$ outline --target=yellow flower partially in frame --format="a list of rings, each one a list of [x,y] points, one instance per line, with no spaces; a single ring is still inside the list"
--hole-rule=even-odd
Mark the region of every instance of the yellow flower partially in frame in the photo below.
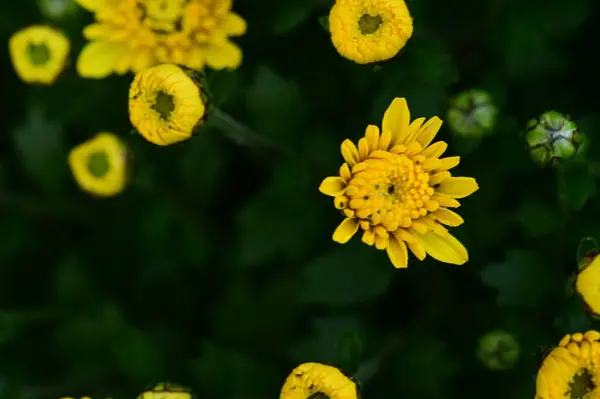
[[[403,48],[413,33],[413,21],[407,6],[404,0],[336,0],[329,14],[329,27],[332,43],[340,55],[359,64],[365,64],[379,62],[391,59]]]
[[[118,138],[114,134],[104,132],[98,134],[93,138],[73,148],[70,153],[68,159],[71,170],[76,181],[81,188],[89,193],[104,197],[113,196],[122,192],[126,185],[127,181],[127,159],[126,148]]]
[[[460,156],[440,158],[447,148],[447,144],[441,141],[431,144],[443,122],[436,116],[425,122],[425,118],[418,118],[411,123],[409,110],[405,98],[396,98],[384,113],[381,132],[377,126],[369,125],[363,138],[358,141],[358,146],[348,139],[341,144],[341,152],[345,162],[339,170],[340,176],[326,177],[318,188],[323,194],[334,197],[334,206],[346,217],[333,233],[333,241],[343,244],[347,242],[362,228],[362,242],[381,250],[385,250],[395,268],[406,268],[408,264],[408,247],[418,259],[423,260],[427,254],[441,262],[460,265],[468,261],[467,249],[443,226],[460,226],[464,221],[458,214],[449,209],[460,207],[458,199],[467,197],[479,188],[474,178],[466,177],[455,177],[448,171],[459,164]]]
[[[178,385],[169,383],[161,383],[148,390],[139,395],[138,399],[192,399],[192,395],[184,388]]]
[[[22,81],[29,83],[38,83],[47,85],[52,84],[63,70],[70,50],[70,41],[62,32],[49,26],[41,25],[32,25],[21,30],[12,35],[9,41],[9,49],[12,63],[15,70]]]
[[[164,63],[180,64],[199,71],[205,66],[215,69],[236,68],[242,63],[242,50],[229,38],[245,34],[247,26],[244,19],[232,11],[232,0],[76,0],[81,6],[94,13],[96,22],[86,27],[82,33],[90,41],[83,49],[77,61],[77,70],[80,76],[87,78],[103,78],[113,73],[123,74],[129,71],[138,72],[152,66]]]
[[[317,399],[358,399],[358,388],[354,381],[347,377],[338,369],[334,367],[317,363],[304,363],[295,368],[287,378],[280,392],[280,399],[306,399],[310,398]]]
[[[136,75],[130,87],[129,98],[129,114],[132,125],[137,129],[138,133],[152,143],[163,146],[169,145],[189,139],[204,122],[207,112],[206,98],[198,82],[194,77],[193,71],[187,71],[180,67],[172,64],[163,64],[144,70]]]
[[[592,256],[587,256],[584,265],[577,275],[575,285],[576,291],[587,307],[596,317],[600,317],[600,257],[597,253]]]
[[[600,333],[596,331],[589,331],[584,334],[580,333],[565,336],[560,342],[558,346],[552,350],[544,360],[538,371],[536,382],[536,399],[554,399],[577,398],[595,399],[600,398],[600,392],[598,388],[600,381],[600,370],[599,366],[600,356]]]

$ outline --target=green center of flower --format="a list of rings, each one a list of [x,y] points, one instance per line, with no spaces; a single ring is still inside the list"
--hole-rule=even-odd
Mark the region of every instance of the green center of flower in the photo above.
[[[587,394],[595,389],[595,384],[593,380],[592,375],[586,369],[576,374],[570,384],[570,398],[575,399],[583,399],[585,396]]]
[[[159,91],[156,96],[155,102],[152,108],[157,112],[158,112],[161,118],[166,121],[170,119],[171,114],[175,107],[173,96],[164,92],[165,91]]]
[[[102,151],[98,151],[91,154],[88,158],[88,164],[87,162],[88,169],[93,176],[99,178],[104,177],[108,172],[110,168],[110,164],[106,152]]]
[[[327,395],[321,392],[316,392],[312,394],[306,399],[329,399],[331,398]]]
[[[366,14],[361,16],[358,23],[359,25],[359,29],[361,33],[366,35],[375,33],[380,27],[383,21],[380,15],[372,15]]]
[[[27,54],[30,60],[33,65],[43,65],[47,63],[50,59],[50,51],[47,45],[43,43],[41,44],[36,44],[30,43],[27,47]]]

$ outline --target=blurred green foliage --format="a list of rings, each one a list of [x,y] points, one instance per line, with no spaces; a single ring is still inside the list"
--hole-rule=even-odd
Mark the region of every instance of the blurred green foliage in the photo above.
[[[527,121],[552,108],[570,115],[591,141],[590,162],[600,162],[594,143],[600,124],[597,72],[600,60],[592,56],[599,4],[592,0],[504,0],[440,2],[417,0],[410,2],[416,32],[399,57],[377,67],[355,65],[336,54],[323,23],[330,0],[238,1],[233,7],[249,21],[248,34],[238,40],[245,53],[241,69],[207,74],[217,105],[285,150],[285,156],[267,156],[233,144],[211,127],[189,141],[163,149],[130,132],[127,111],[127,92],[132,75],[96,81],[77,78],[72,63],[84,42],[80,31],[92,18],[83,9],[59,22],[46,21],[33,2],[4,3],[0,26],[4,39],[28,24],[47,22],[60,26],[73,41],[71,66],[52,88],[23,85],[12,70],[7,50],[2,55],[2,88],[9,98],[1,109],[3,128],[0,164],[0,397],[29,399],[84,395],[118,398],[133,397],[146,386],[166,379],[192,387],[199,397],[244,398],[276,397],[288,372],[303,361],[334,363],[352,374],[394,338],[400,342],[396,350],[386,353],[362,392],[368,398],[391,396],[427,399],[461,397],[532,398],[535,375],[543,350],[556,344],[564,333],[597,327],[570,292],[570,278],[577,270],[577,245],[586,235],[600,239],[600,207],[597,200],[597,167],[582,163],[554,169],[539,169],[529,157],[522,136]],[[412,259],[408,270],[394,270],[385,255],[355,240],[341,247],[330,238],[341,217],[316,189],[323,177],[336,174],[342,159],[338,149],[344,138],[359,139],[367,124],[378,124],[393,97],[407,97],[412,116],[445,116],[453,96],[474,86],[489,92],[499,110],[496,129],[474,147],[453,138],[445,125],[438,137],[450,142],[449,154],[464,156],[456,173],[476,177],[481,188],[459,210],[467,223],[453,231],[468,247],[471,261],[460,267]],[[124,194],[112,199],[95,199],[78,190],[65,161],[70,148],[101,131],[116,132],[133,153],[133,181]],[[512,369],[496,373],[486,368],[475,356],[480,335],[499,328],[513,334],[520,347],[520,358]]]

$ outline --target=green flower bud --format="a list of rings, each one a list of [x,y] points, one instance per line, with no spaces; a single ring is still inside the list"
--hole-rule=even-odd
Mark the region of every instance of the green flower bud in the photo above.
[[[520,348],[518,343],[513,335],[505,331],[499,330],[494,330],[487,333],[480,337],[477,353],[478,357],[487,368],[494,370],[504,370],[512,368],[519,356],[520,352]]]
[[[79,8],[75,1],[76,0],[37,0],[38,6],[41,12],[45,17],[55,21],[58,21],[72,16],[78,12]]]
[[[461,136],[480,137],[491,132],[494,128],[498,111],[492,101],[491,97],[488,92],[477,89],[472,89],[461,93],[454,98],[451,102],[451,106],[448,112],[447,119],[449,126],[454,133]]]
[[[576,155],[582,151],[585,137],[578,129],[575,123],[567,116],[555,111],[549,111],[541,115],[539,120],[533,119],[527,124],[528,129],[525,135],[525,139],[531,155],[534,161],[542,166],[555,165],[560,162],[573,159]]]

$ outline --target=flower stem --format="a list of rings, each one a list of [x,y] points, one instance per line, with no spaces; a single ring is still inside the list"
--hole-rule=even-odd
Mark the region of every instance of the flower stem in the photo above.
[[[207,124],[212,125],[217,128],[229,139],[241,146],[249,147],[261,150],[265,150],[269,152],[280,153],[284,152],[283,148],[262,136],[257,133],[245,124],[243,124],[227,113],[216,107],[209,116]]]

